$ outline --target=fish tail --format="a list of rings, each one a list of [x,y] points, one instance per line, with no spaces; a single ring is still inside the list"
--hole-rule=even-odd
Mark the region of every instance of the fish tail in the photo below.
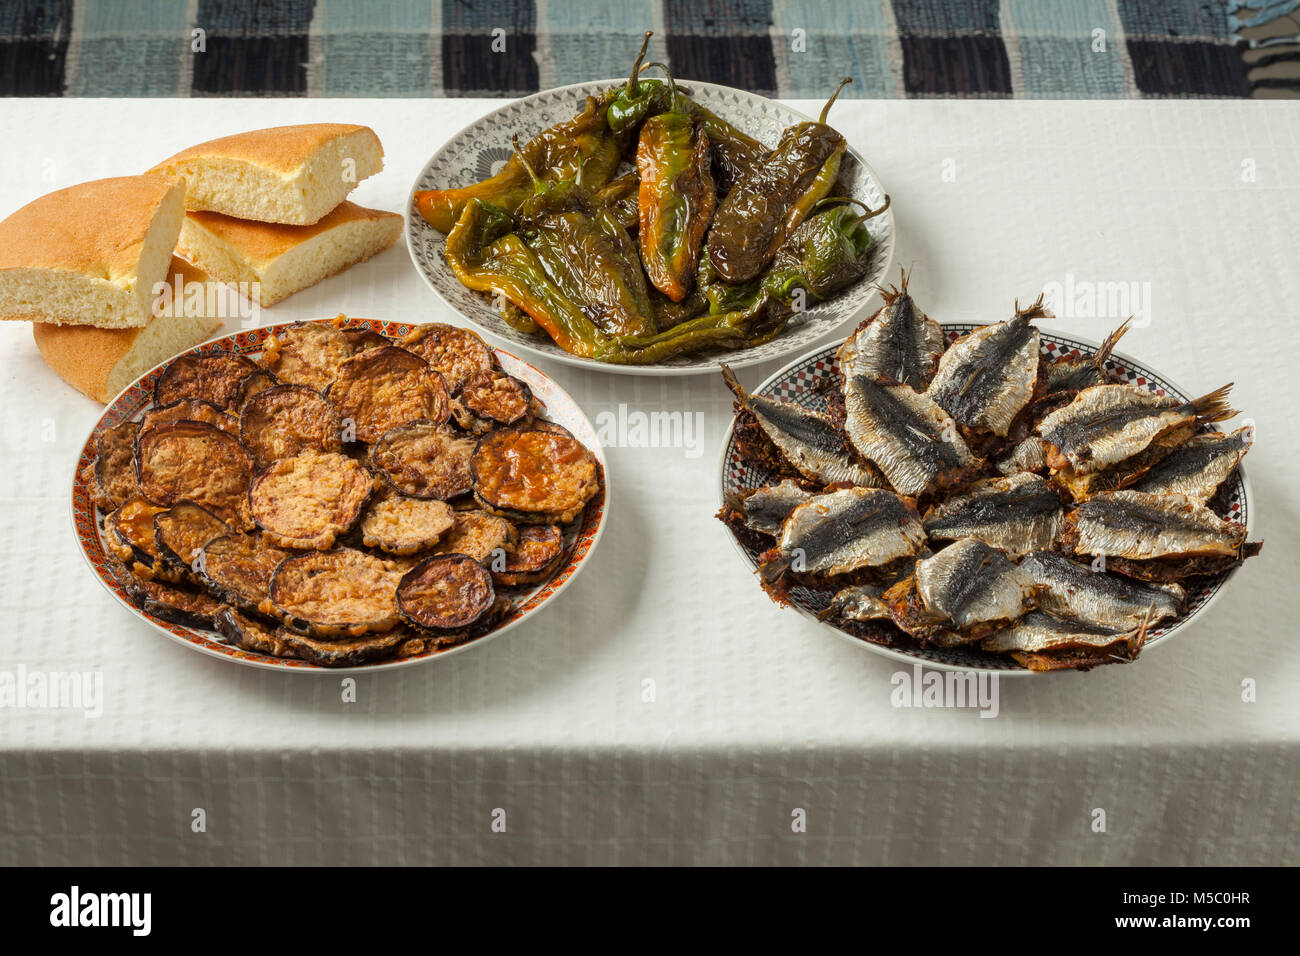
[[[1188,407],[1195,413],[1199,423],[1223,421],[1234,416],[1239,413],[1227,402],[1227,397],[1234,384],[1230,383],[1189,402]]]
[[[1132,315],[1105,338],[1093,357],[1093,364],[1098,368],[1102,368],[1111,355],[1115,346],[1129,329],[1132,321]]]
[[[1155,612],[1155,606],[1153,602],[1148,608],[1136,633],[1127,643],[1128,658],[1130,661],[1136,659],[1147,639],[1149,628],[1153,620]]]
[[[791,567],[791,557],[781,554],[759,565],[758,572],[765,586],[769,586],[780,580]]]
[[[1023,318],[1027,320],[1032,320],[1042,318],[1055,318],[1054,314],[1049,311],[1045,306],[1044,292],[1040,294],[1034,303],[1024,310],[1020,308],[1018,300],[1015,300],[1015,313],[1014,318]]]
[[[748,400],[748,396],[743,387],[739,382],[731,368],[727,364],[719,362],[719,364],[724,382],[742,405],[747,405]]]

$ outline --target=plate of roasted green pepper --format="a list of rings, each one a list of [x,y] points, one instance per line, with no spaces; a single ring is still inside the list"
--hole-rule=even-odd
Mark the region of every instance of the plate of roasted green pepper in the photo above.
[[[754,93],[696,81],[675,82],[667,68],[638,58],[628,79],[572,84],[514,101],[473,123],[438,150],[416,177],[407,213],[407,242],[416,267],[439,297],[480,330],[549,359],[623,373],[690,374],[716,371],[719,359],[739,368],[800,352],[864,312],[894,257],[895,231],[888,195],[870,166],[827,121],[840,89],[833,91],[817,121]]]

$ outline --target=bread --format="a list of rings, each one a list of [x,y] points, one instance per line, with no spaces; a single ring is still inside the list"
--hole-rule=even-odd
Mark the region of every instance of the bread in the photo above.
[[[103,329],[84,326],[36,323],[33,327],[36,344],[47,364],[61,377],[79,391],[98,402],[107,403],[143,373],[178,353],[210,338],[223,323],[219,307],[213,308],[216,295],[189,296],[177,307],[173,292],[178,275],[181,283],[210,283],[214,293],[220,288],[203,272],[173,257],[168,277],[169,291],[159,301],[159,314],[142,328]],[[186,311],[203,313],[186,315]]]
[[[391,246],[401,233],[403,219],[398,214],[363,208],[346,201],[323,219],[311,226],[290,226],[244,220],[209,212],[187,213],[178,245],[178,253],[223,282],[235,284],[260,306],[269,306]]]
[[[312,124],[264,129],[224,137],[186,149],[155,167],[151,172],[184,178],[187,183],[186,207],[193,211],[211,211],[238,218],[295,225],[315,224],[343,201],[359,182],[383,169],[383,151],[379,139],[369,127],[345,124]]]
[[[34,200],[0,223],[0,319],[93,326],[115,329],[144,326],[150,320],[154,285],[165,277],[184,214],[184,182],[157,176],[139,176],[98,180],[63,189]]]

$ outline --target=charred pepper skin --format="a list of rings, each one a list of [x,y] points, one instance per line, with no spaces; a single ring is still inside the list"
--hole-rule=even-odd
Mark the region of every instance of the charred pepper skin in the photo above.
[[[703,243],[716,206],[716,189],[711,172],[711,159],[708,136],[684,109],[674,108],[647,119],[642,125],[636,156],[640,185],[638,196],[641,258],[651,284],[674,302],[682,302],[689,294]]]
[[[743,283],[759,275],[771,261],[776,252],[805,219],[817,203],[828,195],[836,180],[847,144],[842,135],[825,123],[825,117],[847,80],[843,81],[827,103],[818,121],[798,123],[786,130],[776,148],[766,155],[732,188],[718,208],[708,236],[707,255],[723,282]]]
[[[453,189],[416,191],[415,198],[417,212],[434,228],[445,234],[453,229],[467,203],[473,199],[484,200],[510,213],[535,192],[531,178],[520,157],[520,153],[538,174],[549,179],[577,178],[586,188],[598,189],[608,183],[619,165],[624,144],[610,131],[605,114],[614,93],[610,93],[597,98],[588,96],[583,112],[572,119],[548,128],[525,143],[517,155],[512,156],[498,174],[471,186]]]

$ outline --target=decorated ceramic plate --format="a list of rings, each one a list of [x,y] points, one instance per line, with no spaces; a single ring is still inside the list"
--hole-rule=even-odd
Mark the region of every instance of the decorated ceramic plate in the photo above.
[[[875,243],[867,275],[854,286],[792,318],[786,329],[770,342],[740,351],[695,353],[649,366],[614,365],[575,356],[556,346],[547,336],[519,332],[506,323],[489,299],[462,286],[444,258],[445,237],[422,219],[414,207],[414,191],[468,185],[494,175],[512,154],[511,137],[517,134],[522,141],[551,126],[569,119],[582,110],[586,98],[627,82],[623,78],[560,87],[522,98],[496,110],[462,130],[435,153],[416,177],[406,211],[406,232],[409,249],[418,271],[447,305],[479,329],[518,348],[558,361],[623,374],[698,374],[715,372],[720,357],[733,367],[743,367],[798,354],[861,313],[875,295],[875,286],[885,278],[894,254],[896,239],[892,209],[866,222]],[[693,99],[765,145],[775,146],[784,128],[810,118],[766,97],[737,89],[690,80],[682,85]],[[831,194],[856,198],[875,210],[883,205],[886,192],[875,173],[851,144],[841,168],[839,185]],[[845,102],[838,109],[852,108]]]
[[[92,502],[88,466],[94,461],[97,438],[105,431],[125,421],[138,420],[152,405],[153,386],[167,363],[152,369],[116,397],[107,407],[82,447],[72,490],[72,518],[78,545],[93,574],[118,601],[170,638],[206,654],[257,667],[285,671],[372,671],[406,667],[445,658],[474,647],[527,621],[547,604],[553,603],[589,560],[604,528],[609,493],[607,464],[594,428],[575,401],[553,381],[531,365],[500,349],[494,351],[503,370],[524,382],[544,407],[542,417],[563,426],[593,453],[605,474],[601,489],[565,531],[565,552],[557,569],[541,584],[509,591],[514,601],[508,612],[480,637],[449,648],[352,667],[322,667],[302,660],[268,656],[236,647],[215,630],[194,628],[174,623],[137,607],[114,573],[115,556],[106,551],[102,524],[104,515]],[[235,352],[257,359],[269,335],[288,328],[289,323],[248,330],[218,338],[191,349],[189,353]],[[411,325],[350,318],[344,329],[369,329],[393,339],[411,331]]]
[[[821,411],[826,411],[825,385],[839,376],[835,354],[841,342],[811,352],[771,376],[752,392]],[[858,645],[894,659],[948,670],[993,671],[1007,675],[1032,673],[1010,658],[964,648],[924,647],[911,639],[892,648],[866,642],[826,622],[819,622],[828,630]],[[1215,576],[1184,582],[1188,598],[1182,613],[1150,630],[1143,654],[1164,643],[1207,611],[1237,568]],[[734,423],[723,446],[720,467],[720,503],[729,494],[770,484],[775,480],[771,473],[743,462],[734,440]],[[1106,366],[1111,382],[1138,385],[1162,395],[1167,394],[1186,401],[1192,397],[1166,377],[1130,357],[1114,351]],[[1208,504],[1223,519],[1251,528],[1251,493],[1244,469],[1240,464]],[[1049,357],[1093,355],[1098,349],[1098,343],[1041,329],[1041,351]],[[797,611],[813,619],[828,605],[829,595],[804,588],[793,588],[790,602]],[[949,342],[981,326],[971,324],[941,323]],[[726,533],[749,566],[757,569],[759,553],[741,544],[730,532]],[[760,591],[754,599],[768,600]]]

